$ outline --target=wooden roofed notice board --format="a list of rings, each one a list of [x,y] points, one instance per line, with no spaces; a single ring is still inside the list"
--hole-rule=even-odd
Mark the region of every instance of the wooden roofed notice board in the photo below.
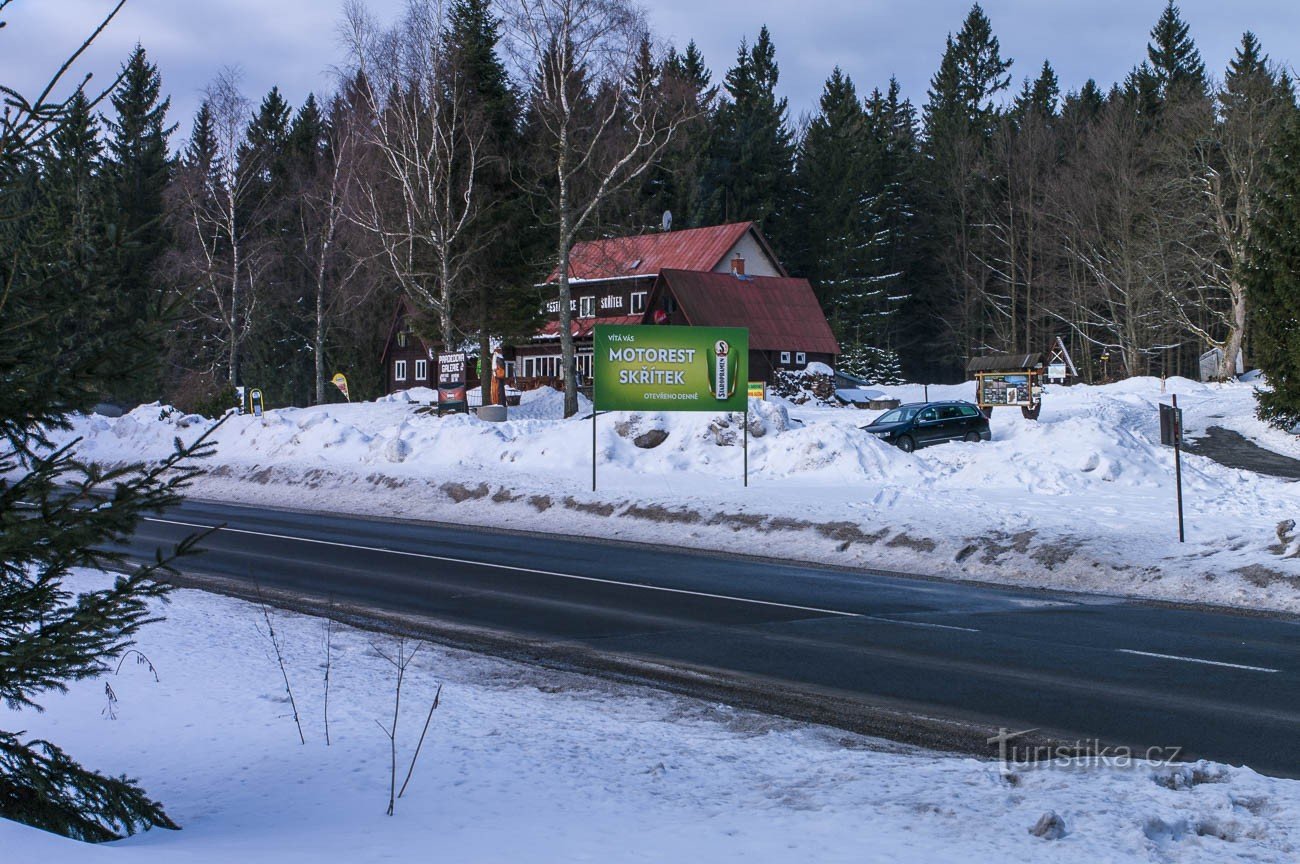
[[[592,487],[596,484],[596,412],[601,411],[673,411],[744,412],[744,467],[747,486],[748,390],[749,335],[747,328],[650,325],[596,325],[593,333]]]
[[[994,407],[1019,407],[1026,418],[1037,419],[1041,408],[1043,384],[1045,371],[1041,354],[996,355],[972,358],[967,365],[967,372],[975,377],[977,384],[976,403],[987,416]]]

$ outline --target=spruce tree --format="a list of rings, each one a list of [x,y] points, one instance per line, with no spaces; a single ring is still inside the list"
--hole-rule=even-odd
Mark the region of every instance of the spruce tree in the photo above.
[[[1273,148],[1266,171],[1267,187],[1253,226],[1250,258],[1245,277],[1246,281],[1254,361],[1267,378],[1268,388],[1257,390],[1258,413],[1261,418],[1278,427],[1290,429],[1300,423],[1300,113],[1292,107]]]
[[[483,404],[490,400],[492,347],[494,339],[513,340],[529,336],[535,331],[538,305],[526,263],[539,254],[532,244],[540,240],[526,196],[520,195],[511,171],[525,152],[520,130],[520,101],[500,56],[501,20],[493,14],[491,0],[453,0],[449,10],[446,39],[453,66],[465,85],[467,100],[481,111],[476,120],[494,160],[483,170],[482,181],[488,190],[484,198],[495,203],[475,225],[482,240],[474,264],[474,290],[469,302],[462,304],[462,329],[477,338],[480,362]]]
[[[683,124],[647,180],[644,193],[648,199],[645,209],[654,216],[656,226],[664,210],[673,214],[673,227],[697,227],[693,220],[700,215],[700,184],[711,133],[717,88],[711,85],[711,74],[695,42],[691,40],[681,54],[670,48],[662,65],[660,76],[661,86],[669,97],[690,103],[695,116]]]
[[[1011,61],[1003,59],[991,23],[978,4],[973,5],[956,37],[948,35],[939,68],[931,80],[924,116],[923,166],[927,236],[926,272],[917,275],[916,290],[908,306],[908,338],[903,359],[911,374],[929,378],[957,377],[964,362],[984,341],[982,309],[989,277],[981,210],[994,196],[985,166],[991,139],[1002,112],[996,98],[1009,86]]]
[[[812,281],[832,329],[843,340],[845,328],[858,324],[864,316],[863,301],[866,290],[866,265],[873,253],[876,217],[866,187],[866,119],[852,80],[836,66],[824,86],[818,115],[812,119],[800,144],[792,207],[799,229],[799,241],[789,245],[787,257],[796,264],[796,269]]]
[[[755,220],[768,236],[780,240],[780,222],[788,205],[794,169],[794,143],[787,123],[788,101],[774,94],[780,74],[770,33],[764,25],[752,47],[742,41],[735,65],[727,72],[724,86],[728,96],[717,111],[708,159],[702,181],[699,224]]]
[[[1148,44],[1148,68],[1160,97],[1166,99],[1184,96],[1204,95],[1208,85],[1203,61],[1190,35],[1189,26],[1182,20],[1180,10],[1172,0],[1168,0],[1167,4],[1150,34],[1151,40]]]
[[[6,250],[0,260],[0,444],[0,697],[13,721],[25,710],[39,710],[43,695],[64,690],[69,682],[103,675],[153,613],[152,602],[167,590],[156,580],[170,570],[166,557],[142,566],[130,564],[116,546],[132,534],[142,514],[174,505],[191,474],[189,460],[205,451],[201,443],[183,446],[163,462],[106,469],[79,460],[73,445],[57,448],[50,435],[69,429],[73,412],[88,411],[99,397],[103,379],[129,375],[140,341],[151,338],[145,321],[112,329],[87,326],[96,298],[87,295],[86,273],[102,267],[103,211],[80,193],[95,186],[89,173],[99,149],[93,138],[92,104],[78,89],[68,102],[34,105],[5,87],[7,110],[0,115],[0,226]],[[22,730],[0,730],[0,816],[83,840],[101,841],[153,826],[177,827],[135,781],[87,770],[51,741],[28,737]],[[74,594],[64,583],[73,567],[121,569],[111,587]],[[55,226],[38,211],[51,207],[84,222],[74,228],[89,244],[73,249],[64,226]],[[36,167],[48,143],[47,162],[40,172],[42,195],[35,194]]]
[[[107,204],[110,209],[111,256],[116,288],[115,297],[106,310],[111,314],[106,326],[127,327],[135,320],[161,320],[171,314],[159,289],[156,271],[170,239],[164,220],[164,192],[170,180],[172,165],[168,152],[168,139],[175,127],[166,121],[171,99],[161,96],[162,81],[157,67],[149,62],[144,48],[137,44],[122,69],[120,82],[112,94],[113,117],[107,119],[107,152],[104,165]],[[158,342],[140,345],[141,384],[134,392],[110,387],[111,396],[128,403],[158,398],[161,381],[160,359],[163,347]]]

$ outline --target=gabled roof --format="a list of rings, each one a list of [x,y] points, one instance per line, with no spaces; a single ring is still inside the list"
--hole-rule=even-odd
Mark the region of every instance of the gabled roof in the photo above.
[[[413,317],[416,313],[416,309],[405,295],[398,298],[394,315],[390,324],[387,337],[381,355],[381,360],[386,362],[398,332],[399,326],[405,318]],[[418,334],[413,334],[431,358],[436,354],[437,343],[431,344]]]
[[[753,222],[740,222],[722,225],[576,243],[570,253],[570,280],[597,280],[657,275],[666,269],[709,271],[723,262],[724,256],[750,231],[778,269],[782,266]],[[553,282],[558,276],[554,270],[547,281]]]
[[[779,351],[789,350],[838,355],[840,349],[811,286],[806,279],[785,277],[738,277],[729,273],[699,272],[668,269],[661,272],[651,303],[667,288],[671,291],[687,321],[693,326],[735,326],[749,328],[749,345],[752,350]]]
[[[1042,353],[1032,353],[1030,354],[1002,355],[991,355],[971,358],[967,365],[967,372],[1013,372],[1037,368],[1042,366]]]

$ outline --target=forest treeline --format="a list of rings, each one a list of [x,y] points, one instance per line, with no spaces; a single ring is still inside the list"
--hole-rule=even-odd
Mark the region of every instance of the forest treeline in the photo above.
[[[341,369],[364,398],[381,388],[379,357],[399,296],[408,298],[431,341],[479,348],[528,336],[545,301],[559,298],[567,315],[568,280],[538,288],[580,239],[658,230],[665,210],[678,228],[745,220],[757,221],[792,274],[810,278],[844,350],[844,367],[869,376],[898,360],[913,380],[953,380],[971,355],[1045,350],[1061,336],[1086,380],[1140,374],[1195,374],[1200,354],[1219,347],[1226,376],[1238,351],[1253,351],[1247,282],[1252,226],[1276,176],[1267,169],[1280,130],[1298,111],[1292,78],[1248,31],[1220,76],[1208,71],[1176,6],[1169,2],[1150,31],[1148,50],[1122,81],[1062,93],[1050,61],[1035,61],[1028,76],[1002,54],[993,25],[976,4],[943,46],[923,104],[913,105],[894,78],[862,89],[838,67],[830,71],[815,114],[796,120],[778,93],[778,51],[766,27],[742,41],[729,67],[716,77],[695,45],[658,45],[637,8],[621,0],[451,0],[446,4],[414,0],[396,25],[380,27],[359,1],[345,7],[338,87],[293,107],[276,88],[252,102],[230,69],[211,82],[195,118],[173,117],[160,71],[138,45],[104,103],[75,97],[67,121],[21,175],[31,214],[0,227],[10,240],[41,235],[82,287],[85,340],[132,320],[168,320],[160,343],[139,346],[151,373],[121,387],[106,369],[104,393],[123,402],[162,399],[193,408],[209,405],[230,383],[261,387],[272,406],[338,400],[328,376]]]

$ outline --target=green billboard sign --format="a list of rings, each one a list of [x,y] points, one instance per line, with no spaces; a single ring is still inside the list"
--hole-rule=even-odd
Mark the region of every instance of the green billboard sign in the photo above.
[[[596,325],[594,336],[593,378],[595,410],[605,411],[635,410],[692,411],[747,411],[748,331],[744,328],[646,325]]]

